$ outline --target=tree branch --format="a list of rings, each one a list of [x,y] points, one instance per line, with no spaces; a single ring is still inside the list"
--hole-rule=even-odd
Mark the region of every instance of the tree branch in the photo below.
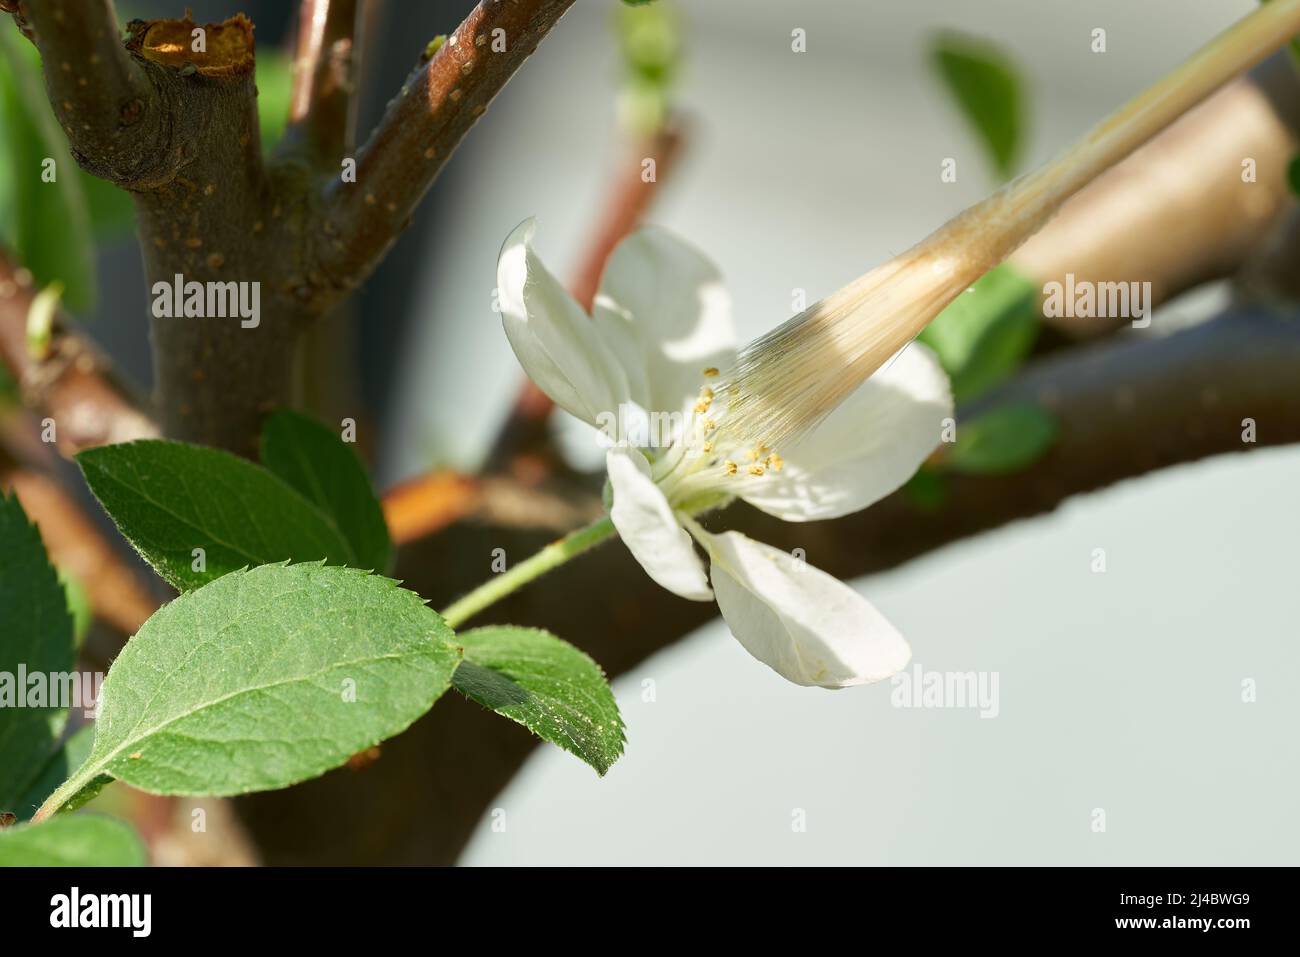
[[[787,523],[740,504],[709,523],[739,530],[784,549],[803,548],[810,563],[845,578],[886,570],[950,542],[1051,510],[1068,498],[1162,468],[1219,454],[1248,451],[1254,447],[1300,442],[1300,315],[1241,304],[1208,322],[1165,337],[1124,337],[1059,353],[1031,364],[1014,380],[959,411],[959,419],[969,418],[997,405],[1027,401],[1043,405],[1055,414],[1061,431],[1053,447],[1030,467],[1006,476],[946,475],[947,492],[941,509],[922,510],[902,491],[863,511],[831,522]],[[539,624],[562,624],[574,634],[605,642],[598,633],[610,623],[595,616],[583,625],[588,608],[564,610],[564,595],[590,594],[595,582],[549,585],[517,599],[529,609],[502,609],[491,617],[515,615],[534,623],[538,604],[547,606]],[[609,589],[611,611],[623,600],[634,605],[655,595],[653,584],[644,589]],[[430,596],[438,608],[458,595],[445,577]],[[1255,441],[1242,440],[1246,418],[1254,422]],[[607,563],[601,562],[576,576],[604,574]],[[435,542],[412,546],[412,555],[440,547]],[[451,556],[427,567],[446,571]],[[496,529],[499,544],[518,556]],[[469,568],[465,577],[481,576],[482,568]],[[563,611],[563,622],[549,620]]]
[[[412,73],[357,156],[356,183],[333,179],[326,195],[325,223],[313,260],[338,297],[368,276],[409,220],[411,214],[462,139],[496,95],[574,0],[482,0],[447,40]]]
[[[14,14],[18,26],[40,51],[47,92],[55,114],[68,137],[72,155],[87,171],[120,184],[135,185],[157,178],[158,146],[164,142],[170,126],[160,107],[158,96],[140,68],[123,46],[111,0],[8,0],[2,9]]]
[[[311,312],[302,293],[311,283],[303,268],[303,232],[314,184],[285,177],[273,187],[263,166],[256,109],[253,26],[243,15],[201,26],[189,18],[130,22],[125,47],[120,40],[108,0],[18,0],[17,19],[39,48],[49,94],[80,166],[130,189],[137,208],[142,249],[155,307],[181,299],[157,294],[155,284],[221,284],[214,289],[239,292],[239,305],[259,301],[249,327],[226,306],[211,310],[154,312],[151,331],[159,413],[169,436],[215,445],[246,454],[254,449],[262,415],[291,398],[295,342]]]
[[[239,14],[219,24],[202,24],[207,49],[196,51],[190,37],[201,27],[190,19],[133,21],[128,46],[147,72],[177,127],[172,139],[171,168],[166,179],[133,194],[152,303],[151,330],[158,412],[167,437],[217,446],[250,457],[255,451],[262,417],[273,408],[292,404],[295,349],[301,331],[313,317],[302,255],[312,186],[301,170],[267,169],[263,164],[256,101],[253,25]],[[221,306],[200,305],[196,314],[177,308],[176,283],[199,290],[228,291]]]
[[[34,355],[27,344],[27,323],[35,293],[29,272],[20,268],[0,247],[0,360],[21,388],[25,405],[54,421],[57,447],[68,458],[83,448],[156,436],[159,430],[122,383],[117,380],[107,360],[90,343],[71,330],[65,317],[57,318],[42,355]]]
[[[1300,443],[1300,316],[1239,305],[1208,322],[1162,338],[1123,337],[1053,355],[1029,366],[1020,377],[960,411],[959,417],[971,417],[998,404],[1037,401],[1052,410],[1060,424],[1060,436],[1046,455],[1027,469],[1002,477],[948,475],[944,506],[932,512],[918,511],[904,494],[896,494],[868,510],[842,520],[808,527],[827,534],[825,552],[817,541],[802,542],[801,529],[754,513],[746,521],[747,529],[781,547],[805,547],[809,561],[844,577],[885,570],[940,546],[1025,518],[1051,511],[1068,498],[1159,469],[1220,454],[1249,451],[1259,446]],[[1243,442],[1243,419],[1255,421],[1257,442]]]
[[[1300,207],[1296,207],[1243,268],[1237,278],[1237,287],[1242,296],[1264,302],[1300,304],[1300,269],[1296,268],[1300,260]]]
[[[355,116],[355,88],[360,50],[357,0],[302,0],[299,10],[298,34],[294,59],[289,123],[279,151],[283,155],[303,154],[321,168],[330,167],[337,171],[339,162],[353,147]]]
[[[1010,262],[1039,283],[1064,282],[1068,272],[1079,282],[1150,281],[1153,306],[1194,287],[1236,273],[1260,248],[1295,201],[1286,182],[1286,167],[1300,145],[1300,80],[1286,52],[1270,58],[1249,74],[1222,89],[1066,202],[1060,213],[1013,255]],[[1125,318],[1044,317],[1044,321],[1074,338],[1108,334],[1128,322]],[[1243,161],[1253,161],[1255,180],[1244,179]]]

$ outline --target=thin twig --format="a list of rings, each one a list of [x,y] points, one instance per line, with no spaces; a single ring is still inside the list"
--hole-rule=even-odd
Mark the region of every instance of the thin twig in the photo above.
[[[298,33],[294,60],[289,122],[281,152],[301,152],[311,157],[320,165],[337,169],[342,158],[353,149],[355,118],[355,88],[359,67],[360,42],[356,0],[302,0],[299,10]]]
[[[125,386],[116,379],[106,358],[84,338],[72,331],[66,318],[58,317],[39,356],[28,346],[27,321],[36,292],[29,272],[19,267],[0,247],[0,360],[21,388],[25,405],[52,421],[57,448],[67,457],[84,448],[156,436],[158,428]]]
[[[453,151],[490,102],[574,1],[568,0],[482,0],[456,30],[415,69],[356,158],[356,182],[335,178],[327,191],[325,219],[316,257],[318,269],[341,294],[368,276],[398,235]]]

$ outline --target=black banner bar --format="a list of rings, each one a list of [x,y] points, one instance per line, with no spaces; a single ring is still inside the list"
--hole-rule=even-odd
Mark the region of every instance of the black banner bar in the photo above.
[[[1089,869],[1081,868],[741,869],[173,869],[107,870],[42,869],[0,871],[6,942],[31,936],[87,942],[93,937],[131,944],[146,941],[209,945],[274,942],[341,944],[409,940],[431,945],[481,933],[480,945],[514,939],[585,945],[672,932],[762,943],[777,931],[803,936],[808,943],[858,939],[865,945],[875,933],[923,931],[926,945],[943,940],[1018,941],[1114,938],[1183,943],[1194,937],[1229,944],[1261,932],[1270,938],[1293,930],[1295,873],[1289,869],[1175,868]]]

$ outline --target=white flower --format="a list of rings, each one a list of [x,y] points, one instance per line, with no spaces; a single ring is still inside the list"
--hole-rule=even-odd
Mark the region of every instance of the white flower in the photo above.
[[[716,601],[732,633],[751,654],[796,684],[835,688],[883,679],[903,669],[911,655],[906,641],[872,605],[843,583],[794,556],[733,531],[713,535],[692,517],[739,497],[781,519],[798,522],[834,518],[863,509],[902,485],[936,445],[952,405],[948,380],[929,351],[918,343],[906,348],[779,454],[726,415],[726,388],[721,379],[738,355],[729,302],[715,267],[699,253],[663,229],[645,228],[625,239],[610,257],[590,318],[543,265],[531,247],[532,220],[518,227],[504,244],[497,272],[505,332],[526,373],[559,406],[590,425],[608,430],[611,421],[671,419],[675,425],[667,441],[651,427],[647,433],[661,443],[638,447],[612,442],[606,460],[612,499],[610,518],[627,547],[656,583],[685,598]],[[840,374],[832,346],[826,355],[825,377]],[[708,578],[692,538],[710,557]]]

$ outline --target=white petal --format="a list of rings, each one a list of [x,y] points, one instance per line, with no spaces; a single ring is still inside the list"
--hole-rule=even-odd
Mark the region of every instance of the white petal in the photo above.
[[[696,527],[696,534],[709,552],[712,562],[710,575],[721,612],[734,636],[752,655],[798,685],[837,688],[881,680],[903,670],[912,655],[906,641],[872,605],[844,583],[782,551],[733,531],[711,536]]]
[[[676,412],[695,402],[705,381],[703,370],[710,367],[725,369],[735,357],[736,339],[730,300],[716,266],[696,249],[662,228],[646,227],[631,234],[618,245],[607,262],[593,311],[593,319],[604,332],[609,331],[612,348],[620,352],[629,372],[634,398],[650,412]]]
[[[709,600],[712,596],[701,562],[688,535],[676,518],[666,498],[652,480],[648,463],[641,452],[627,448],[615,448],[608,451],[606,462],[613,495],[610,517],[624,543],[649,575],[661,586],[684,598],[695,600]]]
[[[598,425],[600,413],[615,413],[619,403],[631,396],[626,377],[618,360],[586,314],[536,256],[531,244],[536,225],[531,218],[515,229],[505,243],[498,262],[498,295],[506,335],[526,373],[556,404],[592,425]]]
[[[786,456],[783,470],[745,481],[740,495],[757,507],[789,522],[835,518],[865,508],[897,489],[913,474],[939,442],[944,419],[953,414],[949,380],[928,348],[914,341],[855,391],[805,438],[790,450],[779,450]]]

